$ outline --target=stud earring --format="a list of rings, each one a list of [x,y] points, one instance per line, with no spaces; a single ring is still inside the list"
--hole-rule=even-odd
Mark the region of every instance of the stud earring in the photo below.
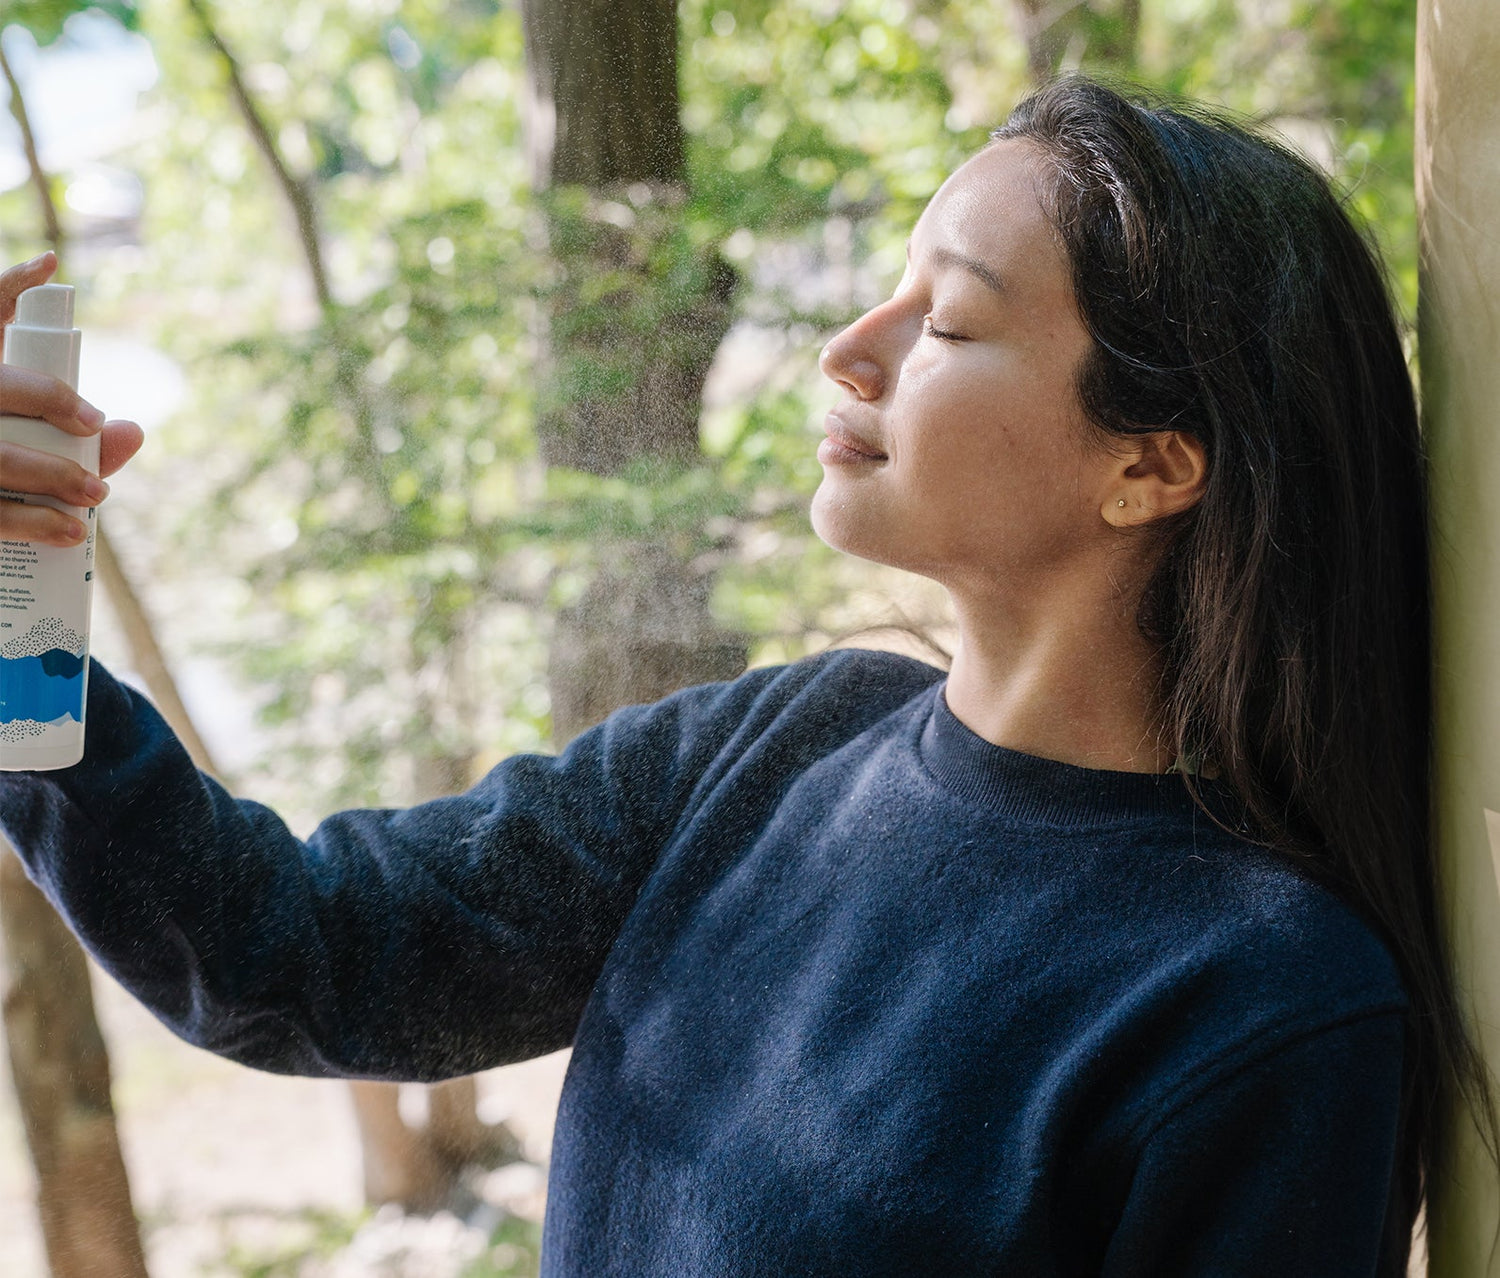
[[[1122,508],[1127,504],[1125,499],[1119,499],[1117,505]]]

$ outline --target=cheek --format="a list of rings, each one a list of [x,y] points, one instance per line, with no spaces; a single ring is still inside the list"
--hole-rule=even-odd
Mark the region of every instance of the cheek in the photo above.
[[[1034,472],[1040,461],[1039,426],[1025,404],[1019,403],[1003,378],[977,374],[913,387],[919,408],[906,419],[912,428],[897,434],[892,458],[905,486],[938,499],[959,498],[968,493],[993,492],[1013,478]]]

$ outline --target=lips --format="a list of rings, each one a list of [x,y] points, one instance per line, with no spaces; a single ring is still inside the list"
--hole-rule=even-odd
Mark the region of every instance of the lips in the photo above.
[[[831,413],[825,419],[824,428],[830,442],[841,452],[851,454],[870,461],[880,461],[887,460],[887,455],[867,439],[853,430],[840,418]],[[832,450],[820,449],[820,454]]]

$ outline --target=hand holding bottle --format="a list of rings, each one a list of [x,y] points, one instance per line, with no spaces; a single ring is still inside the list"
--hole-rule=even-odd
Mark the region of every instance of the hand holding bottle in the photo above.
[[[31,370],[0,364],[0,413],[39,418],[68,433],[83,436],[100,433],[100,476],[95,476],[72,461],[13,443],[0,443],[0,485],[12,491],[53,496],[73,506],[97,507],[109,490],[100,478],[118,471],[138,450],[144,437],[137,423],[121,420],[109,421],[62,381]],[[74,546],[86,536],[83,525],[62,512],[43,506],[0,500],[0,540],[30,541],[59,546]],[[56,256],[49,252],[0,274],[0,326],[13,320],[18,297],[25,290],[47,282],[57,268]],[[3,354],[3,333],[0,329],[0,350]]]

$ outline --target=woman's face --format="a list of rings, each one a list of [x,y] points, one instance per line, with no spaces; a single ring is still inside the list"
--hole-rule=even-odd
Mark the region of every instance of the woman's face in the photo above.
[[[814,527],[827,543],[854,554],[926,574],[953,588],[1012,591],[1063,573],[1108,541],[1111,530],[1099,513],[1119,470],[1107,453],[1087,444],[1074,386],[1076,373],[1091,344],[1076,310],[1067,258],[1037,196],[1038,157],[1025,141],[995,143],[966,163],[939,189],[917,223],[909,244],[909,265],[894,295],[836,336],[823,351],[820,367],[844,392],[825,424],[829,436],[818,448],[825,475],[811,507]]]

